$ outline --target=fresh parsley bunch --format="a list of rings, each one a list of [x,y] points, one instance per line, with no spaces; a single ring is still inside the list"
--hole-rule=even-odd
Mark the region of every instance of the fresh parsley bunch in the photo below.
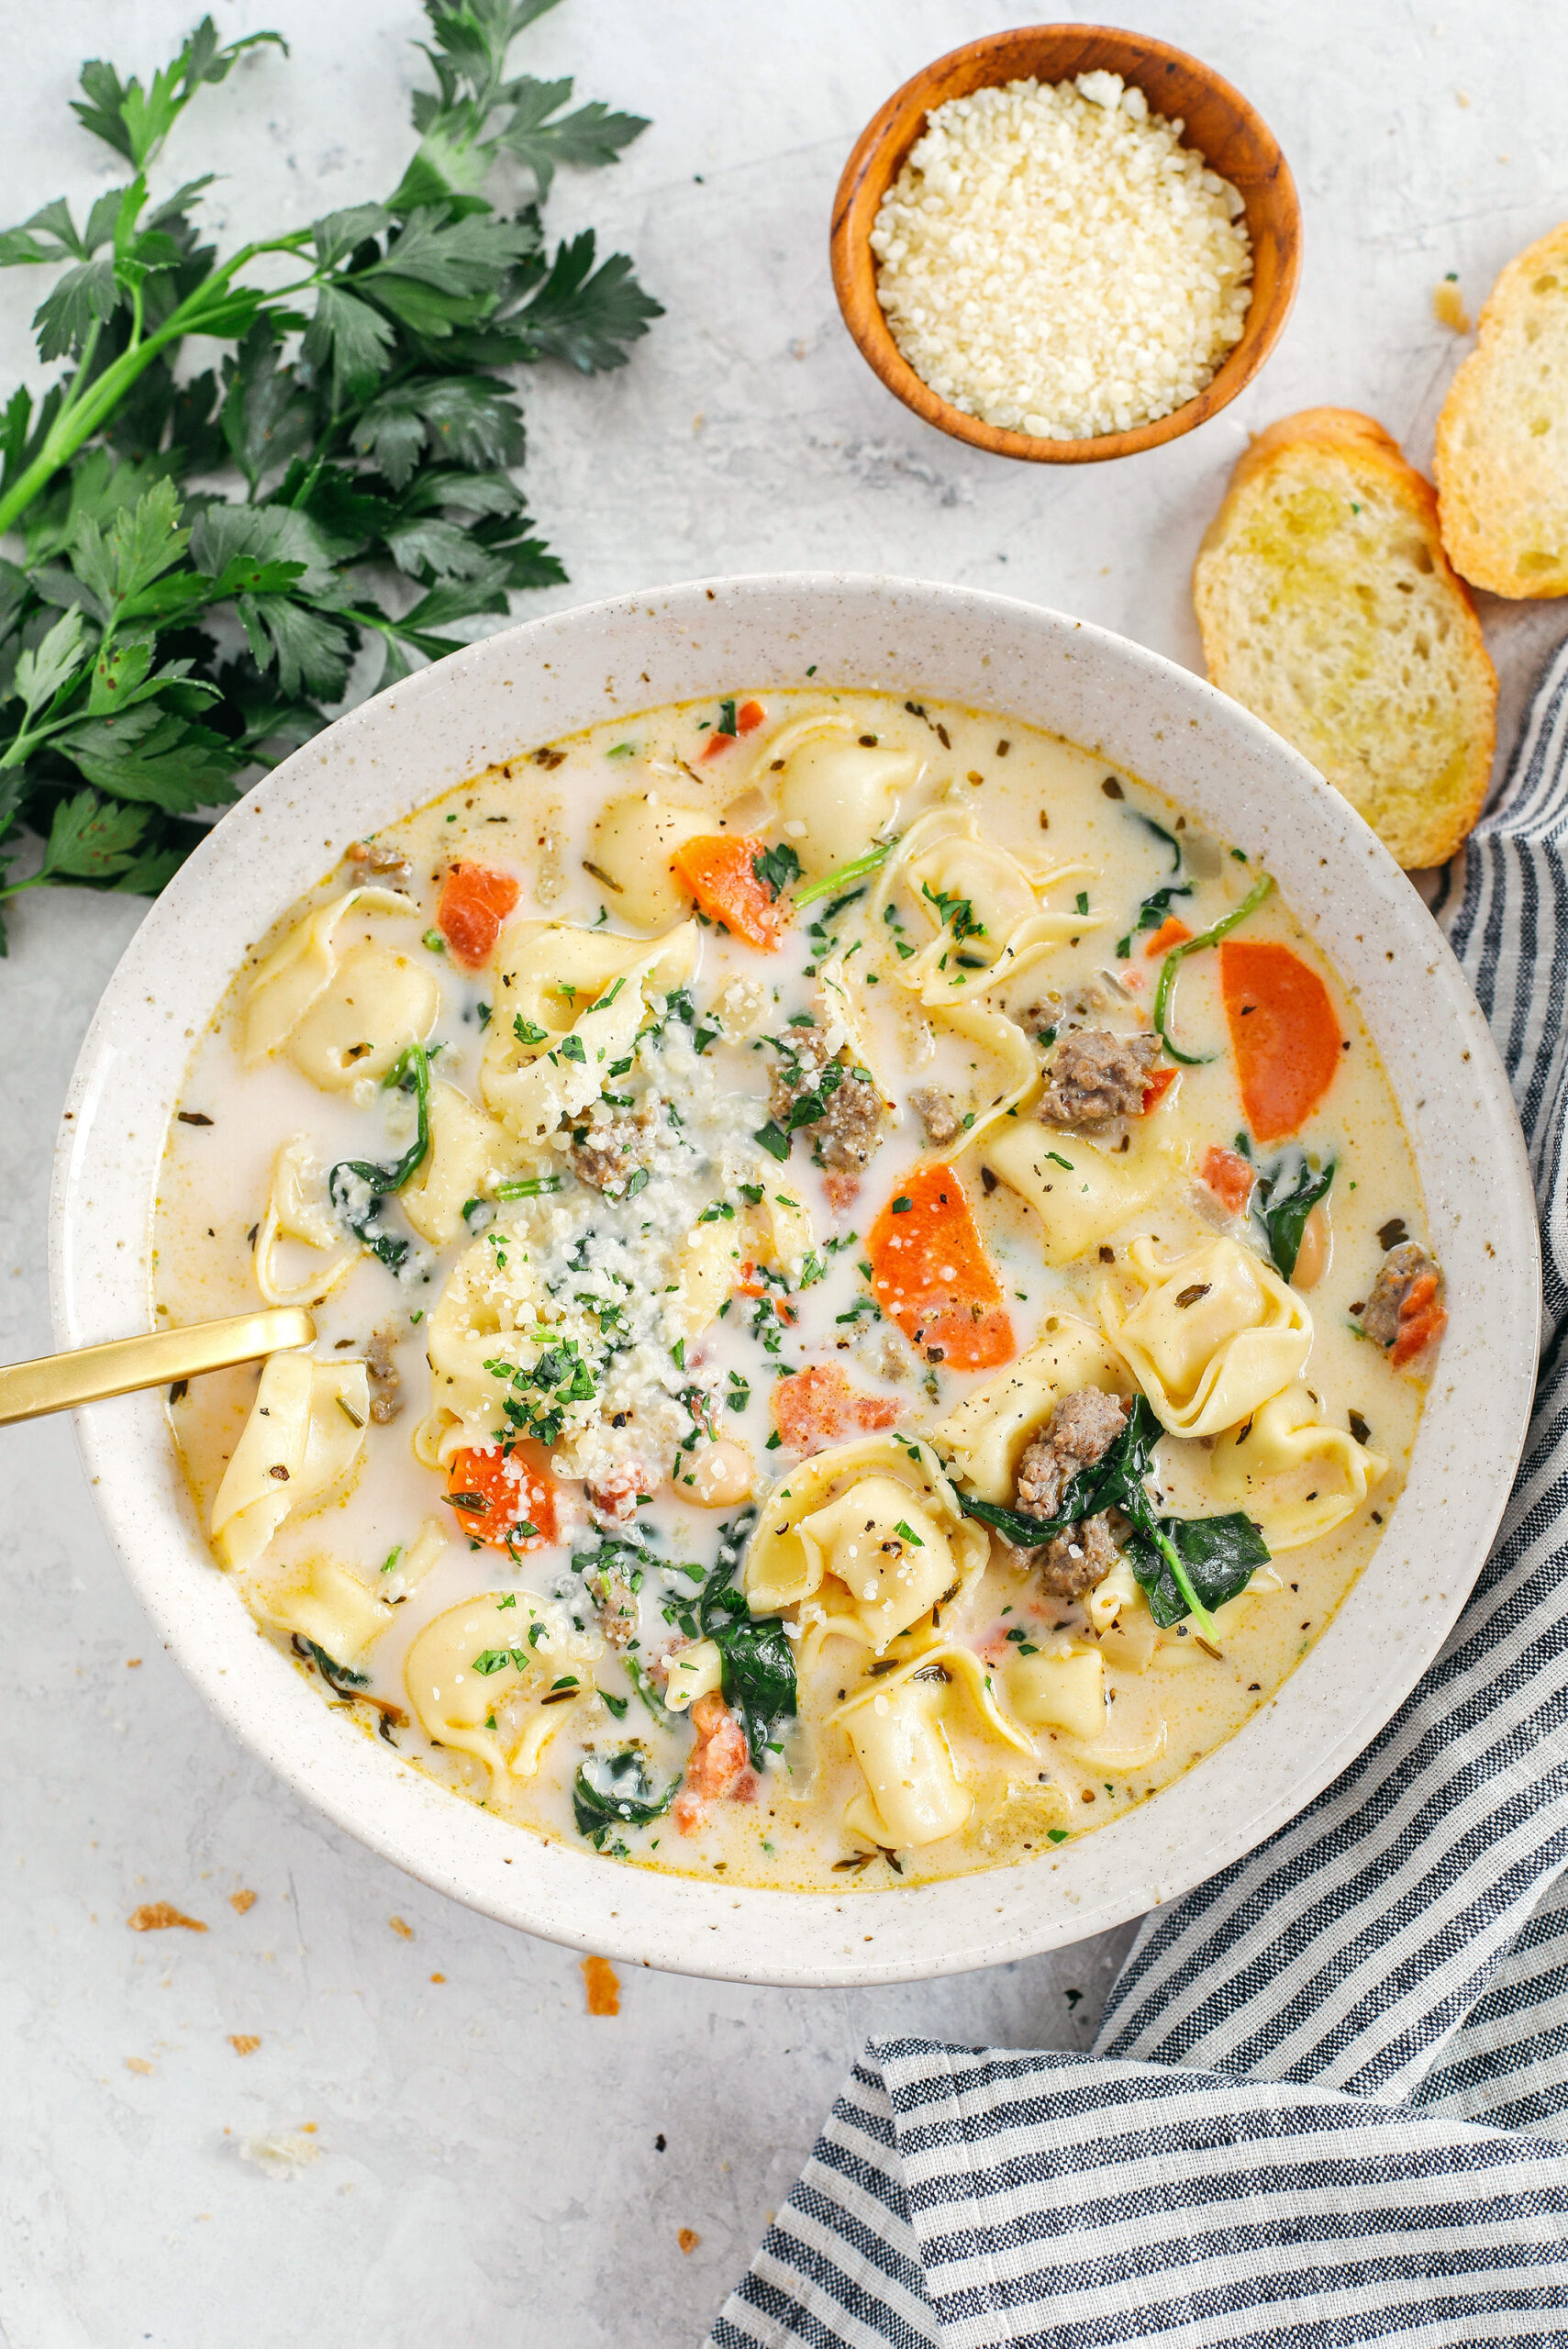
[[[272,31],[222,45],[209,17],[146,88],[97,60],[83,67],[75,116],[129,165],[129,182],[97,197],[80,228],[61,198],[0,237],[0,267],[63,269],[34,317],[39,358],[65,364],[37,408],[21,386],[0,413],[0,899],[55,881],[150,894],[161,887],[202,833],[198,818],[319,729],[362,645],[380,640],[382,687],[454,647],[453,626],[506,610],[509,592],[560,583],[566,573],[535,532],[514,478],[525,439],[509,369],[555,358],[588,373],[617,366],[660,311],[619,253],[599,262],[592,229],[548,251],[539,209],[559,164],[609,164],[646,123],[593,102],[568,112],[573,84],[506,72],[513,40],[556,0],[424,0],[436,86],[414,96],[417,148],[395,192],[219,257],[193,223],[209,173],[155,201],[148,177],[185,106]],[[535,199],[506,217],[482,193],[503,162],[531,176]],[[228,345],[217,370],[181,374],[181,347],[194,334]],[[24,879],[7,877],[31,834],[42,855]]]

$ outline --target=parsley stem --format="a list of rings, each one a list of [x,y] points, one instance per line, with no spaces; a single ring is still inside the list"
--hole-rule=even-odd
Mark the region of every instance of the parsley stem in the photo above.
[[[794,902],[797,907],[803,907],[861,880],[881,867],[898,842],[896,839],[880,845],[795,894]]]
[[[1169,1020],[1177,972],[1184,958],[1216,944],[1250,915],[1264,901],[1274,886],[1272,875],[1263,873],[1245,898],[1207,930],[1170,950],[1162,963],[1152,1010],[1152,1023],[1171,1058],[1184,1066],[1203,1065],[1216,1058],[1217,1054],[1188,1054],[1175,1044],[1169,1031]]]

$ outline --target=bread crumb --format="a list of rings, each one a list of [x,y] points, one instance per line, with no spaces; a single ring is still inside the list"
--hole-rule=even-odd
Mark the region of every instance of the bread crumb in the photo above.
[[[447,1978],[443,1972],[432,1972],[428,1979],[434,1984],[444,1984]]]
[[[688,2255],[699,2245],[701,2239],[697,2232],[688,2227],[683,2227],[678,2231],[677,2239],[681,2252]]]
[[[259,2036],[249,2034],[229,2034],[228,2043],[239,2056],[246,2056],[255,2052],[261,2043]]]
[[[387,1920],[392,1931],[404,1940],[411,1940],[414,1936],[412,1928],[399,1916],[394,1915]]]
[[[143,1661],[139,1656],[127,1659],[127,1668],[139,1668]]]
[[[152,2074],[154,2069],[152,2063],[146,2059],[137,2056],[125,2059],[127,2068],[139,2075],[149,2076]]]
[[[1455,90],[1455,97],[1457,105],[1462,108],[1469,108],[1471,102],[1468,94],[1462,90]]]
[[[1457,282],[1451,278],[1446,278],[1433,288],[1431,299],[1433,314],[1439,321],[1458,334],[1469,333],[1472,322],[1463,306],[1462,298]]]
[[[298,2132],[258,2132],[240,2141],[237,2149],[239,2157],[276,2179],[286,2181],[319,2157],[321,2148],[309,2141],[315,2130],[309,2125]]]
[[[140,1932],[164,1930],[177,1927],[197,1932],[206,1932],[208,1929],[206,1924],[183,1913],[164,1900],[139,1907],[127,1920],[129,1930]]]
[[[586,1990],[587,2013],[594,2017],[607,2017],[618,2015],[620,2009],[618,1978],[610,1964],[604,1957],[590,1955],[581,1962]]]
[[[254,1905],[258,1896],[252,1889],[242,1889],[229,1896],[230,1905],[238,1914],[244,1915]]]

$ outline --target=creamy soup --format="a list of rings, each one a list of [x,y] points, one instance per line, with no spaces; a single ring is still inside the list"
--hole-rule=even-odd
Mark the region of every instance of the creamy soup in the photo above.
[[[314,1308],[316,1345],[173,1393],[172,1425],[218,1568],[324,1699],[461,1797],[619,1863],[819,1890],[923,1880],[1051,1853],[1158,1792],[1269,1700],[1370,1564],[1405,1471],[1444,1312],[1413,1163],[1386,1079],[1352,1003],[1245,844],[1216,840],[1151,785],[1010,718],[816,689],[651,710],[521,754],[361,843],[253,950],[195,1055],[167,1150],[156,1224],[155,1311],[174,1323],[274,1301]]]

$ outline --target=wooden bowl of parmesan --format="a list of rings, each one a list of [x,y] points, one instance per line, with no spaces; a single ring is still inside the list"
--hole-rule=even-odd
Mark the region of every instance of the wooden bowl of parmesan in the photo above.
[[[1301,214],[1292,175],[1273,134],[1249,102],[1210,68],[1173,47],[1135,33],[1082,25],[1019,28],[966,44],[922,70],[888,100],[858,139],[837,188],[830,246],[835,289],[847,327],[881,381],[914,412],[950,435],[1001,455],[1047,462],[1093,462],[1136,452],[1181,436],[1227,405],[1255,374],[1282,330],[1297,290]]]

